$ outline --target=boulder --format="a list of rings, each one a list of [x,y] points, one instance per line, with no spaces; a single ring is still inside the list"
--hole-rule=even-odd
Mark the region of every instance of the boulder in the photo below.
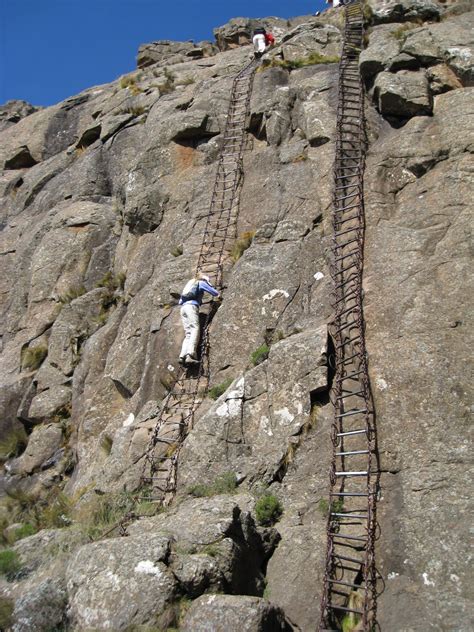
[[[16,600],[13,614],[14,624],[12,627],[12,632],[48,632],[53,629],[59,629],[66,624],[67,617],[66,613],[67,599],[66,588],[62,579],[57,579],[48,578],[43,581],[31,587],[29,591]]]
[[[359,59],[359,65],[361,74],[365,81],[368,82],[379,73],[387,69],[394,58],[399,55],[401,43],[392,34],[398,26],[388,25],[374,27],[369,36],[369,42],[367,46],[361,53]]]
[[[178,42],[166,40],[159,40],[151,43],[140,45],[137,56],[137,68],[144,68],[157,63],[170,65],[185,61],[187,57],[196,58],[208,57],[213,55],[218,51],[211,42],[200,42],[197,46],[192,42]]]
[[[57,424],[48,424],[35,427],[29,438],[27,447],[21,456],[9,462],[7,466],[8,472],[12,475],[18,475],[23,476],[32,473],[37,470],[51,458],[61,445],[63,438],[62,428]]]
[[[23,118],[39,110],[39,108],[23,100],[10,100],[0,106],[0,132],[8,127],[17,123]]]
[[[295,629],[285,618],[284,614],[279,608],[274,606],[266,600],[256,597],[251,597],[213,594],[201,597],[193,602],[186,615],[180,628],[185,632],[206,632],[210,630],[214,632],[225,632],[241,628],[249,632],[289,632]]]
[[[33,420],[37,423],[52,417],[57,412],[63,410],[70,404],[72,395],[71,388],[64,385],[54,385],[34,396],[28,410],[27,417],[29,420]]]
[[[119,538],[87,545],[79,549],[71,560],[67,570],[67,588],[69,600],[69,618],[75,630],[84,631],[92,629],[99,630],[105,629],[124,630],[131,625],[140,625],[152,622],[166,607],[173,599],[177,591],[176,579],[165,564],[169,554],[170,539],[165,536],[147,534],[124,539]]]
[[[283,42],[276,52],[281,49],[283,59],[290,62],[294,61],[303,60],[312,54],[318,54],[329,57],[339,57],[342,39],[340,29],[331,25],[325,25],[316,23],[310,28],[306,25],[302,25],[291,31],[283,37]]]
[[[3,169],[20,169],[29,168],[38,163],[33,157],[30,152],[28,146],[24,145],[23,146],[15,150],[11,156],[5,160]]]
[[[432,99],[427,78],[425,72],[401,71],[395,74],[383,72],[377,76],[374,86],[374,96],[380,113],[384,116],[402,119],[422,115],[429,115],[432,111]]]
[[[445,64],[439,64],[432,67],[427,70],[427,75],[430,86],[430,90],[434,95],[441,94],[450,90],[458,89],[463,87],[461,82],[453,71]]]
[[[225,51],[237,47],[251,43],[254,28],[263,27],[274,34],[276,38],[281,37],[290,27],[287,20],[279,18],[265,18],[259,19],[237,18],[233,18],[226,24],[213,30],[217,45],[220,51]]]

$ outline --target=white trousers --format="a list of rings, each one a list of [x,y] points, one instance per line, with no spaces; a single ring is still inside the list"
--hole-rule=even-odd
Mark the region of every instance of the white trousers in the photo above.
[[[199,309],[196,305],[190,304],[184,304],[181,308],[181,317],[185,335],[180,354],[180,358],[185,358],[188,354],[196,358],[197,345],[199,340],[200,329],[199,316]]]
[[[265,36],[262,34],[257,34],[253,36],[253,43],[255,52],[262,53],[266,52],[265,51],[266,46],[265,41]]]

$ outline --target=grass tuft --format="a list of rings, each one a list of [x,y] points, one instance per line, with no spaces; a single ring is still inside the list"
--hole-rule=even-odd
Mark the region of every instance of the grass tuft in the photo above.
[[[234,263],[238,261],[242,255],[250,246],[252,242],[255,235],[255,231],[246,231],[240,235],[234,244],[231,250],[231,257]]]
[[[258,524],[265,526],[271,526],[279,519],[283,512],[283,507],[277,497],[271,494],[265,494],[260,497],[255,506],[255,512]]]
[[[404,42],[409,33],[409,31],[417,27],[419,25],[412,23],[405,23],[393,30],[390,34],[393,38],[399,41]]]
[[[178,245],[170,251],[170,254],[174,257],[178,257],[182,255],[183,253],[183,247],[182,245]]]
[[[132,95],[136,96],[144,91],[137,86],[135,77],[131,75],[124,75],[120,80],[119,84],[121,89],[126,89],[128,88]]]
[[[13,581],[16,577],[21,569],[21,562],[18,554],[14,550],[10,549],[6,549],[0,552],[0,575],[5,577],[9,581]]]
[[[117,305],[123,298],[121,295],[124,289],[126,278],[126,273],[121,272],[114,276],[109,270],[104,276],[96,285],[97,288],[104,288],[108,291],[101,297],[101,307],[100,312],[95,321],[101,326],[105,324],[108,318],[109,312],[112,307]]]
[[[216,478],[213,484],[197,484],[188,489],[189,494],[195,497],[208,497],[219,494],[229,494],[234,492],[237,487],[237,480],[234,472],[225,472],[225,473]]]
[[[35,347],[26,348],[22,351],[21,358],[21,365],[22,369],[37,370],[41,365],[43,361],[46,357],[48,353],[48,347],[45,345],[39,345]]]
[[[363,629],[360,627],[361,621],[360,615],[356,613],[350,612],[345,615],[342,620],[342,632],[358,632]],[[350,609],[359,610],[363,609],[363,605],[364,601],[362,595],[354,591],[350,593],[348,601],[348,606]]]
[[[106,434],[105,433],[100,441],[100,447],[103,452],[108,456],[111,452],[113,443],[113,438]]]
[[[18,428],[10,431],[0,442],[0,463],[12,458],[19,456],[26,446],[28,441],[27,434],[23,428]]]
[[[59,302],[63,304],[68,304],[77,298],[83,295],[87,292],[86,288],[82,285],[72,287],[63,294],[58,297]]]
[[[11,544],[22,539],[28,537],[37,533],[37,528],[33,524],[29,523],[25,523],[19,527],[14,530],[11,536],[8,537],[12,539]]]
[[[95,494],[80,504],[73,512],[73,520],[80,530],[92,540],[100,539],[110,528],[115,526],[129,514],[144,516],[153,516],[157,510],[156,504],[142,499],[139,502],[130,492],[124,491],[105,494]],[[142,494],[146,496],[146,489]]]
[[[256,366],[260,364],[268,358],[270,350],[269,346],[265,343],[259,347],[252,353],[250,358],[253,365]]]
[[[144,106],[140,105],[135,105],[137,106],[130,106],[121,110],[120,113],[123,114],[130,114],[135,117],[137,117],[146,112],[147,110]]]
[[[233,381],[232,377],[225,380],[225,381],[220,384],[213,387],[208,391],[208,395],[211,399],[216,400],[225,392]]]
[[[312,65],[337,63],[341,60],[339,56],[328,56],[315,52],[305,57],[293,60],[284,60],[276,58],[272,58],[271,60],[265,60],[261,67],[264,72],[267,68],[278,67],[286,69],[290,71]]]
[[[14,602],[11,598],[0,596],[0,630],[5,630],[10,629],[13,624],[13,620]]]
[[[321,512],[323,516],[327,517],[330,511],[332,512],[339,513],[343,510],[343,500],[344,499],[340,498],[330,503],[327,499],[323,498],[319,500],[318,507],[319,511]]]

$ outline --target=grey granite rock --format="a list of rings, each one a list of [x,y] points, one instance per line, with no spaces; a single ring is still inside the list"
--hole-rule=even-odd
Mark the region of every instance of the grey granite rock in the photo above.
[[[22,119],[40,109],[25,101],[21,100],[10,100],[0,106],[0,132],[8,127],[17,123]]]
[[[374,85],[374,94],[379,110],[384,116],[401,118],[401,119],[419,115],[427,115],[432,113],[432,100],[426,75],[424,71],[412,72],[403,70],[395,74],[384,72],[378,75]]]
[[[66,623],[66,614],[67,598],[65,586],[61,580],[55,579],[46,579],[44,582],[40,583],[16,601],[13,616],[15,622],[12,628],[12,632],[47,632],[53,629],[59,628]]]
[[[441,9],[440,5],[432,0],[381,0],[369,0],[368,5],[371,10],[371,19],[376,24],[391,22],[413,21],[424,20],[435,20],[439,19]]]
[[[41,587],[68,577],[67,610],[72,629],[172,628],[178,625],[188,599],[219,591],[239,602],[221,614],[238,619],[227,627],[263,626],[279,607],[295,629],[312,631],[318,618],[326,544],[324,506],[328,484],[331,408],[328,391],[333,376],[327,361],[327,323],[331,316],[329,261],[337,83],[337,64],[278,67],[283,55],[308,62],[311,53],[338,55],[343,12],[331,9],[322,16],[264,20],[278,38],[265,66],[255,76],[245,145],[238,220],[224,250],[224,298],[210,326],[210,387],[230,385],[216,402],[204,394],[179,458],[178,497],[165,512],[129,524],[127,537],[89,543],[73,509],[64,518],[65,529],[43,530],[14,544],[23,568],[15,583],[0,579],[0,588],[15,604],[18,626],[28,615],[39,630],[50,601],[52,621],[58,622],[65,603]],[[34,164],[0,172],[1,437],[23,429],[28,445],[16,460],[7,456],[0,479],[0,517],[16,498],[35,496],[40,504],[67,497],[72,505],[93,497],[138,489],[143,471],[143,453],[154,430],[163,397],[177,371],[182,332],[176,297],[195,269],[211,195],[233,77],[250,60],[252,20],[239,19],[219,31],[220,49],[189,43],[143,48],[144,67],[111,83],[95,87],[50,108],[33,112],[0,131],[0,166],[25,145]],[[465,480],[469,465],[467,446],[469,319],[467,210],[471,201],[471,12],[460,13],[464,4],[390,3],[393,23],[374,25],[360,63],[369,93],[366,106],[370,141],[365,182],[366,226],[364,285],[370,369],[377,408],[382,466],[377,562],[385,583],[379,609],[382,630],[423,632],[447,627],[467,632],[470,586],[467,549]],[[281,501],[284,510],[272,530],[259,528],[254,505],[263,487]],[[201,485],[210,494],[218,477],[231,471],[239,485],[234,494],[195,498]],[[41,347],[49,351],[37,370],[24,365],[25,350]],[[231,247],[242,232],[255,235],[238,259]],[[200,602],[189,613],[201,620],[207,607]],[[7,474],[20,463],[22,473]]]

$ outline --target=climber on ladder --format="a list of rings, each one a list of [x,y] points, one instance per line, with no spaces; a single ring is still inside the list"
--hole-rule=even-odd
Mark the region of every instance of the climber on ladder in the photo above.
[[[200,334],[199,307],[201,306],[204,292],[211,294],[212,296],[220,298],[220,294],[212,285],[208,276],[201,273],[197,273],[196,277],[191,279],[184,287],[178,304],[181,305],[181,318],[185,334],[179,358],[179,364],[186,365],[199,364],[197,357],[197,347]]]
[[[260,58],[264,53],[267,47],[272,45],[275,43],[275,39],[272,33],[267,33],[264,27],[254,29],[253,37],[254,53],[256,58]]]

